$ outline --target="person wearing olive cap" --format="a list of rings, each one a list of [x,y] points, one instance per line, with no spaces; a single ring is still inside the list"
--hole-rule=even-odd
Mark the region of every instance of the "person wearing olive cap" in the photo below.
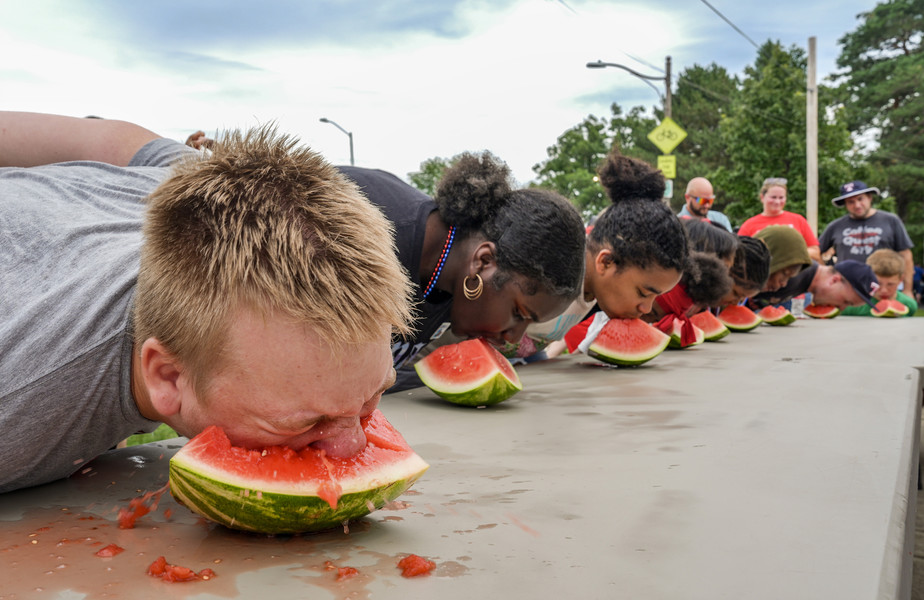
[[[914,271],[911,249],[913,244],[900,218],[895,214],[872,207],[873,197],[881,192],[878,188],[869,186],[862,181],[851,181],[841,186],[840,195],[832,199],[834,206],[846,208],[847,214],[831,222],[822,233],[819,239],[820,249],[826,258],[835,255],[838,262],[849,259],[865,262],[868,256],[880,248],[887,248],[898,252],[903,258],[905,265],[902,281],[906,291],[912,290]]]
[[[805,240],[798,230],[785,225],[771,225],[756,233],[753,237],[763,242],[767,247],[770,253],[769,277],[760,292],[773,292],[787,285],[790,279],[812,264]]]

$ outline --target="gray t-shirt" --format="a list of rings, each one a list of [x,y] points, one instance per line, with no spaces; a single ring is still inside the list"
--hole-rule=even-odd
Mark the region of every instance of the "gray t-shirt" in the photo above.
[[[125,168],[96,162],[82,161],[27,168],[0,168],[0,410],[0,493],[69,476],[85,463],[135,432],[153,430],[158,424],[141,416],[131,394],[131,309],[138,270],[145,199],[168,175],[170,163],[194,150],[177,142],[161,138],[146,144]]]
[[[823,252],[834,246],[838,260],[856,260],[864,263],[869,255],[877,249],[884,248],[900,251],[911,248],[913,244],[900,218],[893,213],[877,210],[872,216],[861,220],[854,219],[849,215],[845,215],[831,222],[825,229],[819,239],[820,251]]]

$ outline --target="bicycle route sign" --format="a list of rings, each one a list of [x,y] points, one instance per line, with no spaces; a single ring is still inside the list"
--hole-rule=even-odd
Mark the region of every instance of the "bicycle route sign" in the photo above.
[[[665,154],[670,154],[683,140],[687,135],[686,131],[679,126],[674,120],[669,117],[665,117],[660,124],[651,131],[647,137],[658,149]]]

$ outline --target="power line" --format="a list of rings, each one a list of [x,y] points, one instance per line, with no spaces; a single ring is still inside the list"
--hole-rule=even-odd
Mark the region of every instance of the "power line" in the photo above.
[[[617,47],[619,51],[627,57],[639,63],[649,67],[659,72],[664,72],[664,68],[653,65],[640,58],[637,57]],[[551,0],[560,5],[576,16],[582,16],[581,14],[566,2],[566,0]]]
[[[746,34],[730,20],[726,17],[706,0],[701,0],[704,4],[712,10],[720,17],[724,20],[734,29],[741,35],[751,43],[755,48],[759,48],[759,45]]]

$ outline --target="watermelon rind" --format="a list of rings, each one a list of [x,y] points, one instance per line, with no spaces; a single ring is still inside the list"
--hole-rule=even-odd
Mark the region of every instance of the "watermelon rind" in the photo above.
[[[766,306],[756,314],[763,319],[764,323],[773,326],[786,326],[791,324],[796,321],[796,317],[787,309],[783,307]]]
[[[896,300],[882,300],[877,303],[876,306],[871,309],[871,315],[875,317],[888,318],[906,316],[909,312],[908,306]]]
[[[727,307],[721,311],[717,317],[726,327],[733,332],[747,332],[753,330],[762,323],[761,317],[745,306],[737,305]]]
[[[829,319],[834,318],[840,314],[840,309],[834,306],[828,305],[819,305],[811,304],[804,307],[803,312],[805,314],[812,318],[819,319]]]
[[[232,529],[269,534],[286,534],[318,531],[342,525],[380,508],[407,490],[429,467],[407,444],[379,410],[360,420],[368,443],[360,452],[347,458],[329,456],[322,450],[310,447],[297,451],[280,445],[254,450],[233,446],[222,429],[212,425],[189,441],[169,460],[170,491],[177,501],[199,515]]]
[[[418,455],[413,454],[400,462],[388,465],[368,477],[340,482],[343,489],[334,509],[328,502],[317,495],[318,486],[308,484],[302,489],[281,490],[263,489],[266,483],[237,478],[227,473],[215,472],[202,462],[171,459],[169,468],[170,490],[177,501],[203,517],[232,529],[269,534],[288,534],[320,531],[342,525],[379,509],[405,492],[424,472],[428,466]]]
[[[714,342],[722,339],[730,334],[730,330],[713,314],[707,310],[696,314],[691,317],[691,321],[704,332],[704,340],[707,342]]]
[[[604,327],[588,348],[588,356],[611,365],[636,367],[651,360],[663,352],[667,347],[670,341],[670,336],[640,319],[611,319]],[[629,349],[627,345],[633,345],[634,349]]]
[[[435,351],[414,365],[416,371],[422,382],[433,392],[450,403],[473,407],[494,405],[507,400],[522,389],[522,383],[507,359],[498,351],[482,340],[470,340],[448,347],[439,348]],[[496,362],[495,366],[491,367],[484,376],[454,383],[450,382],[439,376],[432,366],[437,361],[443,360],[441,355],[452,356],[459,361],[459,372],[465,372],[465,358],[454,354],[453,348],[462,348],[466,344],[471,350],[485,354],[479,360]],[[501,361],[505,363],[504,367],[511,373],[510,377],[505,373]],[[462,351],[467,353],[468,349]]]

